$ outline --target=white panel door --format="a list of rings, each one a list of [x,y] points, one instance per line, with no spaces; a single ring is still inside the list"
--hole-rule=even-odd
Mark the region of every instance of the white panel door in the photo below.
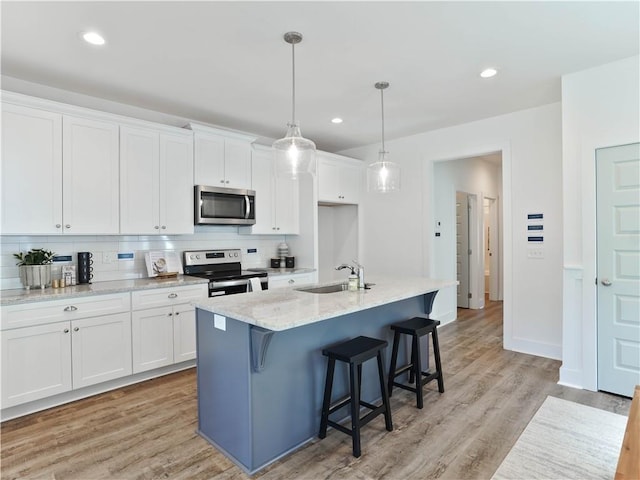
[[[636,384],[640,384],[640,143],[601,149],[596,150],[597,174],[597,206],[598,344],[598,389],[630,397]]]
[[[1,407],[5,408],[72,390],[71,368],[71,338],[69,322],[60,322],[51,324],[7,330],[0,332],[2,355],[2,403]]]
[[[2,205],[1,234],[62,234],[62,115],[26,107],[3,103],[2,108],[1,165]]]
[[[63,207],[64,233],[73,234],[119,234],[119,145],[118,124],[110,122],[92,120],[79,117],[63,116]]]
[[[159,148],[159,133],[152,130],[122,126],[120,130],[120,234],[152,234],[159,233],[160,227],[160,210],[159,199],[160,195]]]
[[[193,150],[193,141],[191,136],[174,135],[164,133],[160,134],[160,166],[159,170],[160,192],[159,196],[160,212],[160,233],[175,234],[193,234],[194,230]]]
[[[174,338],[174,361],[177,363],[196,358],[196,320],[195,307],[188,305],[183,305],[174,307],[173,314]]]
[[[470,268],[469,225],[469,205],[468,194],[461,192],[456,192],[456,254],[457,276],[458,283],[457,290],[457,306],[463,308],[469,308],[470,280]]]
[[[73,389],[75,389],[122,377],[132,373],[131,333],[131,322],[130,313],[123,313],[71,321],[72,340]]]
[[[132,312],[132,346],[133,374],[173,364],[173,344],[174,340],[173,323],[173,307],[162,307]]]

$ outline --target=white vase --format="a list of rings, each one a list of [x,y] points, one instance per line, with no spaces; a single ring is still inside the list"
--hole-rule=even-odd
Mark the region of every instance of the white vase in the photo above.
[[[45,265],[23,265],[19,266],[20,279],[24,287],[28,290],[32,287],[38,287],[43,289],[51,285],[51,264],[47,264]]]

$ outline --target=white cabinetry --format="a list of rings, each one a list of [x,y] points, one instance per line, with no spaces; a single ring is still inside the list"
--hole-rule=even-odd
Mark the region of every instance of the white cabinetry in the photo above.
[[[304,285],[312,283],[315,281],[313,272],[308,273],[293,274],[289,274],[269,276],[269,289],[274,289],[288,287],[295,287]]]
[[[189,302],[207,297],[208,288],[206,284],[199,285],[138,291],[132,293],[132,311],[133,369],[134,373],[141,372],[192,359],[196,357],[195,326],[195,308]]]
[[[132,374],[131,357],[131,325],[129,309],[129,293],[64,300],[59,300],[3,307],[1,340],[2,354],[2,408],[9,407]]]
[[[4,199],[2,209],[2,234],[118,234],[118,125],[115,123],[50,112],[41,109],[4,102],[2,106],[2,194]]]
[[[2,103],[2,152],[1,157],[2,211],[1,225],[3,234],[55,234],[61,232],[62,218],[62,115],[38,109],[6,103]]]
[[[120,164],[121,170],[120,193],[120,233],[125,234],[189,234],[194,232],[193,217],[193,134],[189,131],[181,132],[177,130],[173,132],[161,131],[155,129],[127,126],[121,126],[120,131]]]
[[[252,153],[252,187],[256,192],[256,223],[250,227],[243,227],[239,228],[240,233],[265,234],[299,234],[299,198],[298,194],[299,184],[297,180],[281,178],[276,178],[274,174],[275,162],[273,150],[256,148]]]
[[[73,234],[119,234],[119,200],[118,123],[63,115],[63,215],[61,232]]]
[[[323,203],[336,204],[356,204],[360,202],[360,196],[363,173],[363,168],[359,161],[324,153],[318,153],[318,201]]]
[[[188,125],[194,132],[194,184],[201,185],[247,189],[251,189],[251,144],[256,138],[194,124]]]

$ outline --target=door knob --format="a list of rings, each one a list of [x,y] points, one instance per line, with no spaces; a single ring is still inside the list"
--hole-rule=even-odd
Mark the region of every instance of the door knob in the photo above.
[[[611,286],[611,281],[605,278],[601,280],[601,284],[604,286]]]

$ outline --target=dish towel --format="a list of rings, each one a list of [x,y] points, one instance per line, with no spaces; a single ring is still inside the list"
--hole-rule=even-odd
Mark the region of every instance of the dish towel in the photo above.
[[[261,285],[260,278],[256,277],[249,278],[250,282],[250,291],[253,292],[262,291],[262,287]]]

